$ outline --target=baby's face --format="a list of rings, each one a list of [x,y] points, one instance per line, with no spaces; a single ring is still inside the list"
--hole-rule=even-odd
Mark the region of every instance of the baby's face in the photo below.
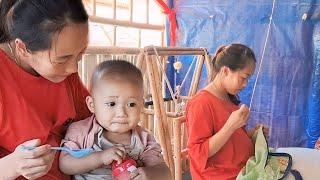
[[[129,131],[135,128],[139,121],[140,115],[143,105],[143,90],[137,85],[133,82],[129,82],[121,80],[102,80],[98,82],[94,91],[94,101],[95,113],[97,120],[102,127],[111,132],[116,133],[124,133]]]

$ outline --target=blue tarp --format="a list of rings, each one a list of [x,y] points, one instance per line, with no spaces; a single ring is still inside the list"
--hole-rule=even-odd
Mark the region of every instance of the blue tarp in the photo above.
[[[320,135],[320,27],[319,23],[320,15],[320,1],[302,0],[276,0],[275,5],[273,19],[263,62],[253,99],[251,114],[248,126],[252,127],[259,122],[270,126],[270,143],[271,147],[306,146],[312,147]],[[245,44],[253,49],[258,60],[257,67],[261,61],[262,52],[266,38],[268,26],[272,8],[272,0],[255,0],[251,1],[243,0],[176,0],[174,6],[177,12],[177,21],[179,27],[177,31],[177,46],[190,47],[206,47],[212,55],[219,46],[235,42]],[[248,86],[240,95],[242,103],[249,104],[258,68],[255,73],[249,81]],[[184,68],[178,73],[171,72],[171,78],[180,84],[193,58],[182,58]],[[206,78],[202,76],[201,86],[205,86]],[[304,14],[308,15],[305,21],[301,19]]]

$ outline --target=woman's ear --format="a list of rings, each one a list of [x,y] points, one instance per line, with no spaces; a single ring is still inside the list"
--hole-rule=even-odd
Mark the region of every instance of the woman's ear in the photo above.
[[[87,96],[86,98],[86,102],[87,106],[91,113],[95,113],[94,102],[92,97],[91,96]]]
[[[16,53],[19,58],[21,58],[25,59],[30,57],[31,56],[31,52],[27,49],[26,44],[20,39],[15,39],[15,47]]]
[[[227,66],[223,66],[222,68],[221,66],[221,71],[224,77],[225,77],[226,75],[227,77],[230,72],[230,68],[226,67]]]

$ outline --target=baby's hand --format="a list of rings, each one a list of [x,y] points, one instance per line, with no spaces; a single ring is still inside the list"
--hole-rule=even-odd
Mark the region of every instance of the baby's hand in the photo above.
[[[120,164],[124,158],[126,154],[125,148],[123,147],[115,146],[113,147],[108,149],[101,152],[101,154],[100,158],[102,161],[104,165],[110,165],[113,161],[117,161],[118,164]]]

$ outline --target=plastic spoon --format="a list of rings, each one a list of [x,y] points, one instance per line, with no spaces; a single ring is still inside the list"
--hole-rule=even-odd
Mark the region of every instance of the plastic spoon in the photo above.
[[[52,150],[63,151],[67,152],[67,153],[76,158],[80,158],[85,157],[89,155],[96,150],[93,149],[91,148],[80,149],[76,150],[72,150],[68,148],[64,147],[51,147]],[[37,147],[34,147],[22,146],[22,149],[27,150],[32,150],[36,148]]]

